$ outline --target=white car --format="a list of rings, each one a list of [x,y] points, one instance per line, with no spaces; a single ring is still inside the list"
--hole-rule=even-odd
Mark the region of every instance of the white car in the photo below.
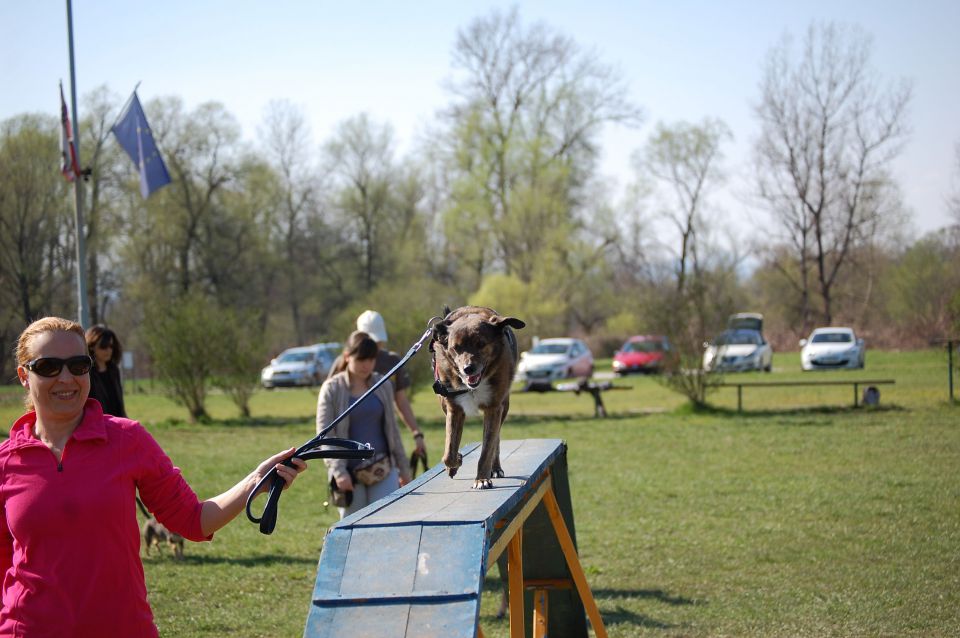
[[[261,373],[261,383],[264,388],[269,389],[280,386],[308,386],[320,384],[326,377],[339,349],[339,344],[328,343],[309,346],[289,348],[280,353],[268,366],[264,367]]]
[[[707,371],[717,372],[772,371],[772,348],[759,331],[748,329],[728,329],[715,338],[713,342],[707,345],[703,358],[703,368]]]
[[[863,368],[865,363],[865,345],[863,339],[857,338],[852,328],[846,327],[828,327],[815,329],[807,339],[802,339],[799,343],[801,347],[801,366],[804,371],[823,369],[854,368]]]
[[[540,340],[531,350],[521,353],[516,376],[519,381],[548,381],[579,377],[591,377],[594,370],[594,360],[591,352],[582,340],[570,338],[550,338]]]

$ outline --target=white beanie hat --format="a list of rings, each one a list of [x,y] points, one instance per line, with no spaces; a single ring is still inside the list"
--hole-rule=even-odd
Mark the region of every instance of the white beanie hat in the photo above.
[[[371,336],[376,342],[385,342],[388,340],[383,318],[378,312],[371,310],[365,310],[357,319],[356,324],[357,330],[365,332]]]

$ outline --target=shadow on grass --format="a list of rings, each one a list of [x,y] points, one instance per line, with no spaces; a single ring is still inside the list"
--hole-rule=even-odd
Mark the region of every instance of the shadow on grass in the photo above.
[[[155,550],[150,556],[142,559],[145,563],[157,563],[168,562],[173,565],[185,565],[198,566],[222,564],[233,565],[241,567],[268,567],[278,565],[316,565],[316,559],[292,557],[294,556],[271,554],[241,557],[194,555],[185,552],[182,560],[177,561],[172,558],[168,552],[157,555]]]
[[[692,415],[715,416],[721,418],[752,419],[789,416],[867,415],[878,413],[898,413],[909,412],[907,408],[894,404],[889,405],[864,407],[842,406],[816,406],[776,409],[738,410],[730,408],[707,405],[696,406],[692,404],[686,404],[674,410],[671,414],[678,416]]]
[[[219,427],[234,428],[278,427],[303,425],[314,421],[316,415],[308,415],[300,417],[260,416],[254,417],[237,417],[225,419],[212,419],[205,421],[191,422],[179,419],[167,419],[157,422],[155,425],[172,428],[215,426]]]
[[[679,595],[675,595],[660,589],[627,590],[623,589],[594,589],[593,593],[596,600],[603,605],[602,617],[606,626],[621,625],[631,627],[638,627],[658,629],[673,629],[679,625],[672,624],[657,620],[649,616],[627,609],[620,602],[626,600],[651,600],[675,606],[700,605],[705,604],[703,600],[698,600]]]
[[[705,604],[704,601],[688,598],[684,596],[670,594],[670,593],[660,589],[643,589],[639,590],[619,589],[601,589],[593,589],[593,596],[598,600],[604,600],[615,601],[625,599],[646,599],[653,600],[676,606],[687,605],[700,605]]]

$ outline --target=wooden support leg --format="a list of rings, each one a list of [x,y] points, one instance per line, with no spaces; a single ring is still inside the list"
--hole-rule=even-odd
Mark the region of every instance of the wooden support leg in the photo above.
[[[533,625],[533,638],[547,638],[548,616],[548,590],[539,588],[534,590]]]
[[[551,487],[544,495],[543,500],[565,557],[568,568],[572,576],[579,595],[595,633],[596,638],[608,638],[599,610],[593,597],[568,530],[562,516],[559,505]],[[511,631],[513,618],[513,603],[511,599]],[[515,638],[513,633],[510,638]]]
[[[525,638],[524,621],[524,599],[522,553],[522,526],[510,541],[507,549],[508,563],[508,578],[510,621],[510,638]]]

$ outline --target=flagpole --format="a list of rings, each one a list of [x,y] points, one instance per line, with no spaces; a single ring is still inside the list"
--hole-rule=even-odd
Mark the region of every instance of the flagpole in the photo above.
[[[73,180],[74,188],[75,218],[76,228],[76,262],[78,309],[78,320],[85,330],[90,326],[90,315],[89,311],[86,284],[86,252],[83,219],[83,212],[82,179],[78,176]],[[72,4],[71,0],[66,1],[71,93],[71,107],[73,115],[73,133],[77,167],[81,166],[79,123],[75,71],[72,12]]]

